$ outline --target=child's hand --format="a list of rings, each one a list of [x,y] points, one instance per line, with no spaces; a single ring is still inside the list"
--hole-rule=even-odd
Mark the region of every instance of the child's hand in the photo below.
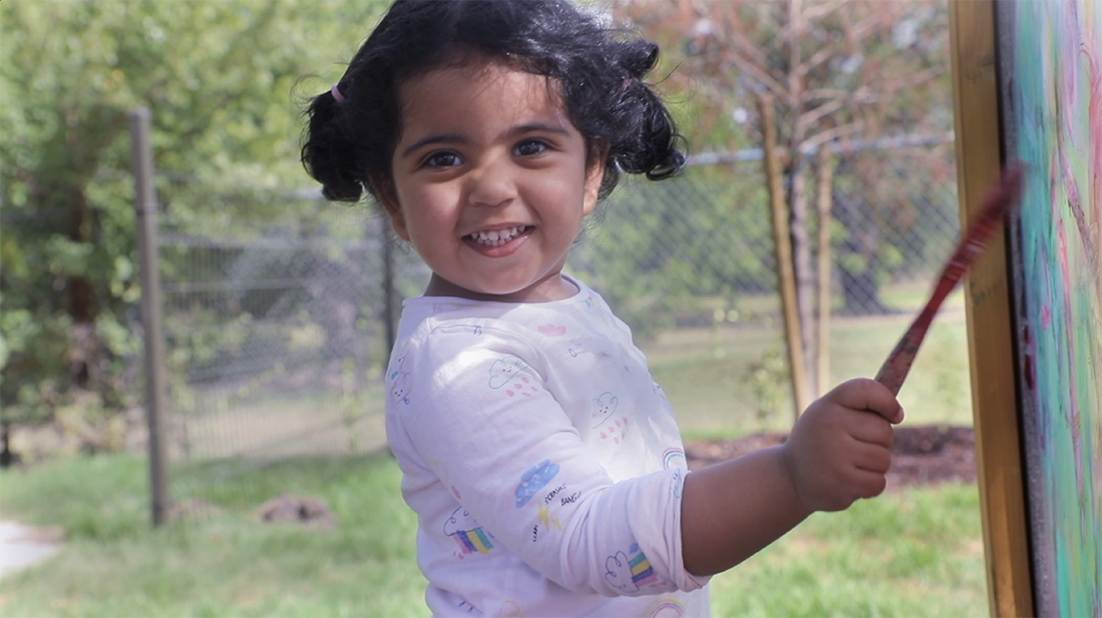
[[[894,440],[891,425],[903,421],[903,411],[895,397],[882,385],[870,379],[855,379],[842,384],[810,405],[797,422],[784,446],[784,458],[799,498],[805,507],[814,510],[833,511],[845,509],[858,499],[879,496],[886,484],[885,474],[890,466],[889,448]]]

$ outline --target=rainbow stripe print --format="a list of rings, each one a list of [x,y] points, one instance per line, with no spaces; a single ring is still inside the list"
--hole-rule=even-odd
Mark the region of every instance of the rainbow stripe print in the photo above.
[[[684,450],[680,448],[668,448],[663,452],[664,469],[687,469],[687,462]]]
[[[488,553],[494,547],[488,536],[484,533],[482,528],[480,527],[472,530],[458,531],[453,535],[457,542],[465,553],[472,553],[476,551],[480,553]]]
[[[658,578],[645,555],[640,550],[638,544],[633,544],[629,550],[633,555],[629,560],[629,564],[632,575],[632,582],[641,588],[644,586],[657,582]]]

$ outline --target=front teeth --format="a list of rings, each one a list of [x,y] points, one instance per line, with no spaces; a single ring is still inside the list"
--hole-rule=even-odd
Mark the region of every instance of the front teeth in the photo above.
[[[508,228],[497,230],[475,232],[468,236],[475,242],[487,246],[496,247],[504,244],[513,239],[526,229],[524,225],[516,227]]]

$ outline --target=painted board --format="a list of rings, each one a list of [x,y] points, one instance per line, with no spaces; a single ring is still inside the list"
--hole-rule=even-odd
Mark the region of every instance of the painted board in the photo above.
[[[1102,329],[1102,43],[1102,3],[1097,0],[1026,0],[995,3],[1003,140],[1006,157],[1027,164],[1021,210],[1010,225],[1010,261],[1014,302],[1017,372],[1026,476],[1034,597],[1038,615],[1102,616]]]

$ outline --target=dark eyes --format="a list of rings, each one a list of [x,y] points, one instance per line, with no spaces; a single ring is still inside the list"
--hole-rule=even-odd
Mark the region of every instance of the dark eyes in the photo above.
[[[460,158],[456,153],[445,151],[433,153],[426,158],[425,165],[429,167],[448,167],[458,165],[462,162]]]
[[[549,146],[544,142],[532,139],[523,141],[516,146],[513,153],[519,156],[531,156],[539,154],[546,150]]]
[[[437,151],[430,154],[424,159],[423,166],[433,168],[443,168],[461,165],[464,161],[460,155],[454,152],[453,151]],[[544,141],[536,139],[526,139],[517,144],[514,148],[513,155],[519,157],[530,157],[538,155],[549,149],[549,145]]]

